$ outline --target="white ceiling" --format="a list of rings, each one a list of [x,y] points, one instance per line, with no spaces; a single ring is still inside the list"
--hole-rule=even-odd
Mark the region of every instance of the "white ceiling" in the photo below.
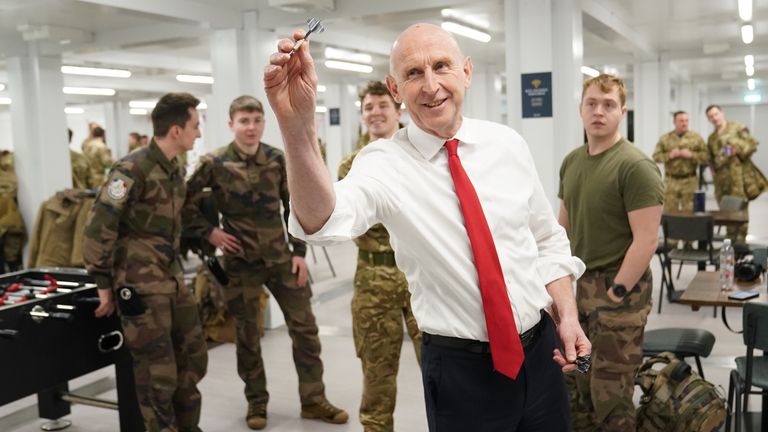
[[[177,73],[210,73],[209,35],[213,29],[242,27],[244,11],[256,16],[259,26],[287,34],[291,28],[302,25],[308,15],[325,18],[328,31],[314,38],[313,54],[321,58],[324,44],[374,52],[375,74],[365,75],[320,70],[321,81],[342,77],[363,80],[386,73],[388,48],[398,33],[410,24],[422,21],[440,23],[440,9],[449,7],[488,23],[493,39],[489,45],[461,39],[462,48],[477,62],[504,65],[503,1],[391,0],[383,1],[335,0],[333,10],[313,10],[295,13],[270,6],[271,0],[0,0],[0,82],[8,82],[3,59],[28,52],[32,44],[41,53],[61,53],[65,64],[110,66],[128,68],[134,73],[130,79],[115,79],[65,76],[66,85],[110,86],[117,89],[119,97],[131,98],[173,91],[185,90],[203,94],[210,93],[210,86],[178,83],[174,78]],[[691,81],[711,89],[737,89],[746,86],[743,55],[750,53],[755,55],[756,80],[766,82],[768,76],[768,0],[754,0],[755,41],[748,46],[741,43],[736,0],[582,0],[584,28],[584,64],[599,68],[610,65],[631,81],[632,65],[638,59],[669,59],[675,80]],[[310,5],[325,2],[297,0]],[[550,0],[555,4],[568,0]]]

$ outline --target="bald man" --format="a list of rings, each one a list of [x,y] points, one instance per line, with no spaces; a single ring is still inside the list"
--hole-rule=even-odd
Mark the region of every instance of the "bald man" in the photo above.
[[[585,271],[583,262],[572,256],[565,230],[559,225],[535,171],[533,159],[525,141],[509,127],[462,116],[463,99],[472,77],[472,60],[464,56],[454,38],[437,26],[417,23],[399,36],[392,50],[387,85],[396,102],[405,102],[412,122],[389,139],[372,142],[359,153],[347,177],[332,186],[317,146],[314,116],[317,78],[307,42],[292,56],[288,54],[305,33],[297,29],[292,40],[282,39],[265,70],[265,88],[285,141],[289,187],[292,192],[291,233],[316,244],[347,241],[366,232],[373,224],[382,223],[390,234],[397,263],[408,279],[413,312],[422,332],[422,371],[429,431],[542,431],[567,430],[570,424],[566,389],[562,371],[572,371],[577,355],[588,355],[592,348],[579,325],[571,282]],[[556,349],[558,336],[565,353]]]

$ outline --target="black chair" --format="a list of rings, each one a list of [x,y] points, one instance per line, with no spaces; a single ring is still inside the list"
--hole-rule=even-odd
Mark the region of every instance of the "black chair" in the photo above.
[[[667,290],[667,297],[670,302],[675,302],[679,296],[677,296],[673,286],[670,285],[671,275],[665,263],[665,255],[668,248],[666,243],[663,237],[660,237],[658,241],[657,248],[655,253],[660,262],[661,272],[660,292],[658,306],[658,313],[660,313],[662,306],[665,287]]]
[[[735,406],[734,414],[735,418],[735,431],[740,431],[743,417],[748,411],[749,394],[762,394],[764,407],[766,403],[765,398],[768,397],[768,357],[765,353],[768,349],[768,304],[753,302],[744,304],[743,315],[743,339],[746,346],[746,356],[736,357],[736,369],[731,371],[729,386],[728,402],[729,406]],[[754,357],[754,349],[764,350],[763,356]],[[726,424],[726,431],[730,431],[731,416],[729,415]],[[756,386],[761,390],[752,390]],[[763,431],[767,425],[763,423]],[[767,413],[763,413],[764,420]],[[740,396],[743,395],[743,402]]]
[[[713,237],[714,221],[712,216],[704,214],[688,215],[677,215],[663,214],[662,219],[662,228],[666,245],[681,240],[688,243],[698,242],[698,249],[686,248],[666,248],[665,253],[665,266],[667,267],[669,279],[668,284],[670,288],[674,290],[674,284],[671,277],[671,271],[672,261],[680,261],[680,267],[677,274],[678,279],[682,265],[687,262],[711,264],[718,268],[719,264],[716,260],[716,250],[712,243]]]
[[[728,195],[723,195],[719,203],[719,210],[722,211],[733,212],[742,211],[748,208],[749,202],[744,198],[738,196]],[[722,226],[718,225],[713,236],[713,241],[720,242],[727,238],[727,234],[720,234]],[[735,243],[736,239],[732,239]]]
[[[704,378],[703,370],[700,358],[709,356],[715,343],[715,337],[711,332],[702,329],[684,328],[664,328],[644,332],[643,344],[643,357],[651,357],[667,351],[674,353],[678,359],[683,360],[688,357],[694,357],[698,368],[699,375]]]

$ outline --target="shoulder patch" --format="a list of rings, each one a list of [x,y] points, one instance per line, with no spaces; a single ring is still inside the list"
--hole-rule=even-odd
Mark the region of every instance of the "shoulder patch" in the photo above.
[[[134,182],[134,180],[122,173],[115,170],[111,176],[107,185],[105,185],[106,189],[106,194],[109,199],[115,202],[121,202],[125,200]]]

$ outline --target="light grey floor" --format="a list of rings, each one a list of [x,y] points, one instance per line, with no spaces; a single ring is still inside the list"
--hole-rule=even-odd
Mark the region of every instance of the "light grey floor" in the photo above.
[[[291,356],[291,342],[284,328],[267,331],[262,344],[271,397],[267,430],[278,432],[361,431],[357,416],[362,383],[362,375],[359,361],[355,356],[351,330],[350,305],[356,248],[350,243],[328,249],[338,275],[333,278],[320,248],[316,246],[317,264],[307,255],[314,278],[315,310],[321,333],[327,393],[330,400],[350,413],[351,419],[347,425],[328,425],[314,421],[300,419],[296,375]],[[242,394],[242,385],[235,371],[235,353],[232,345],[222,345],[210,350],[209,371],[201,385],[203,396],[202,428],[206,431],[247,431],[244,419],[246,404]],[[655,276],[654,309],[648,320],[647,329],[676,326],[702,328],[713,332],[717,339],[712,355],[703,361],[706,378],[727,390],[729,373],[734,357],[745,353],[741,336],[729,332],[718,318],[713,317],[711,307],[693,313],[688,307],[664,301],[662,313],[656,314],[659,278]],[[420,374],[411,343],[407,341],[403,347],[398,383],[398,398],[395,421],[397,431],[426,431],[426,424]],[[68,430],[73,432],[118,431],[116,412],[75,405],[69,418],[74,424]],[[0,432],[37,432],[42,421],[35,418],[33,410],[26,413],[28,420],[13,425],[9,420],[25,416],[7,416],[34,403],[33,397],[0,408]],[[768,245],[768,193],[750,204],[751,219],[750,234],[755,241]],[[106,369],[73,382],[72,388],[102,378],[110,379],[113,371]],[[675,284],[684,288],[696,272],[695,266],[684,266],[682,276]],[[734,327],[741,328],[741,310],[728,310],[728,319]],[[654,258],[652,264],[655,275],[659,275],[659,262]],[[114,398],[114,390],[101,395]],[[715,208],[714,202],[709,197],[708,208]],[[758,409],[757,402],[753,397],[753,409]]]

